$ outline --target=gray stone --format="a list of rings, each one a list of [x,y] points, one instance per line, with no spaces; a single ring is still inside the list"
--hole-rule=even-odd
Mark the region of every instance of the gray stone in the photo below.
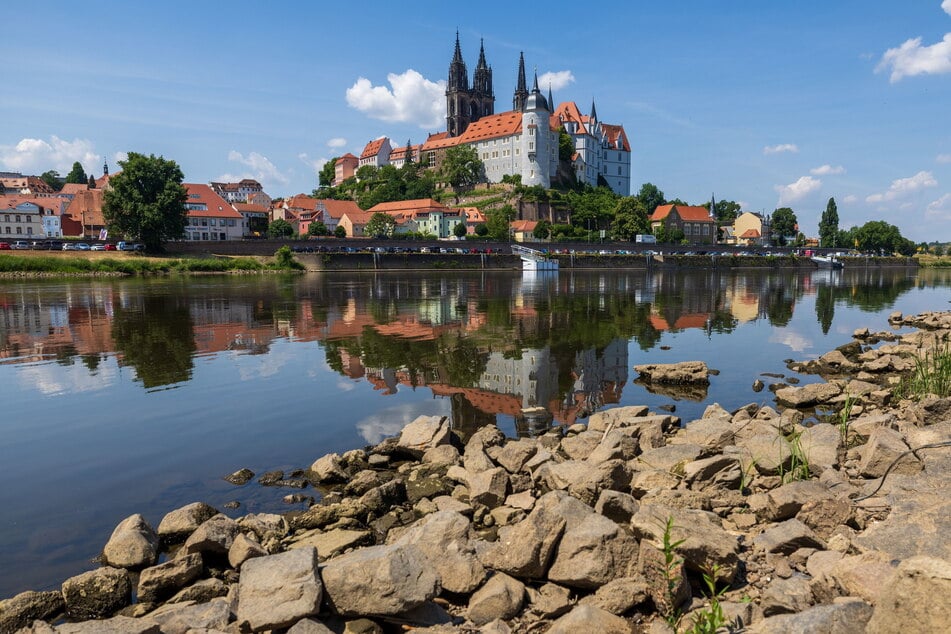
[[[588,603],[608,612],[619,616],[626,613],[636,606],[645,602],[650,597],[646,583],[643,578],[631,576],[614,579],[598,588],[595,593],[584,598],[580,603]]]
[[[420,416],[404,427],[400,435],[397,445],[401,452],[420,458],[428,450],[441,445],[449,444],[451,430],[448,416]]]
[[[683,472],[685,481],[694,489],[721,488],[736,488],[741,481],[742,477],[739,460],[734,456],[721,454],[709,458],[693,461],[684,465]]]
[[[709,371],[705,363],[701,361],[686,361],[681,363],[663,364],[646,364],[634,366],[634,370],[639,373],[641,379],[649,383],[670,384],[697,384],[704,385],[709,384]]]
[[[533,441],[526,439],[507,441],[504,446],[500,447],[492,455],[493,460],[512,474],[519,473],[530,459],[534,456],[538,449],[538,445]]]
[[[249,559],[243,564],[237,591],[237,606],[235,611],[238,623],[254,631],[270,630],[289,626],[301,619],[316,614],[320,608],[323,588],[317,570],[317,550],[312,548],[301,548],[274,555]]]
[[[167,542],[182,541],[204,522],[216,515],[218,511],[209,505],[202,502],[195,502],[167,513],[160,522],[157,531],[160,538]]]
[[[756,547],[767,552],[789,554],[800,548],[813,548],[822,549],[826,547],[822,540],[807,526],[797,519],[790,519],[773,526],[754,538],[753,542]]]
[[[610,490],[606,490],[601,492],[595,505],[594,511],[600,514],[619,524],[626,525],[630,522],[631,517],[636,513],[639,507],[637,500],[632,496],[626,493]]]
[[[243,534],[238,534],[235,538],[228,552],[228,561],[232,568],[239,570],[244,562],[251,558],[256,557],[264,556],[268,554],[266,550],[259,544]]]
[[[430,515],[411,526],[392,543],[401,546],[413,545],[421,551],[428,563],[440,577],[442,588],[454,593],[470,593],[485,580],[486,572],[484,567],[476,556],[470,541],[471,521],[455,511],[441,511]]]
[[[287,522],[283,516],[271,513],[250,513],[237,520],[238,525],[245,531],[251,531],[258,539],[260,544],[264,544],[268,541],[275,539],[280,540],[285,536],[288,530],[288,526]]]
[[[213,578],[200,580],[189,586],[184,588],[167,600],[166,604],[187,602],[206,603],[214,598],[226,596],[229,591],[229,586],[219,579]]]
[[[228,625],[231,614],[229,602],[224,598],[216,598],[207,603],[190,604],[167,604],[148,614],[147,619],[160,624],[162,634],[186,634],[199,630],[206,630],[221,631]]]
[[[823,499],[828,499],[833,496],[824,485],[816,481],[802,480],[788,483],[771,490],[767,494],[768,503],[767,512],[768,519],[775,521],[785,520],[794,517],[807,502]]]
[[[851,503],[846,499],[838,498],[823,498],[805,502],[795,517],[814,530],[820,538],[827,539],[831,537],[837,528],[847,524],[852,517],[853,509]]]
[[[612,430],[604,434],[601,440],[588,455],[586,460],[594,464],[599,464],[611,460],[632,460],[639,452],[638,440],[626,430]]]
[[[382,616],[399,614],[431,600],[439,592],[440,584],[437,574],[429,568],[426,556],[415,545],[386,545],[364,548],[329,560],[321,571],[328,603],[335,611],[344,616]]]
[[[327,560],[357,546],[374,544],[372,531],[339,528],[326,531],[315,529],[296,535],[288,544],[290,549],[316,547],[320,563]]]
[[[862,475],[868,478],[878,478],[882,477],[891,464],[903,453],[909,450],[900,433],[888,428],[880,427],[872,431],[867,442],[861,450],[862,458],[859,468]],[[922,470],[922,463],[912,454],[907,454],[899,460],[891,469],[892,474],[914,475]]]
[[[836,383],[816,383],[797,387],[790,387],[782,388],[776,391],[776,399],[780,403],[796,409],[809,407],[817,404],[829,402],[841,393],[841,389]]]
[[[141,570],[137,590],[138,601],[155,603],[163,600],[172,595],[196,579],[201,575],[203,564],[201,554],[193,553],[185,556],[172,559],[155,566]]]
[[[8,599],[0,601],[0,633],[6,634],[28,626],[35,620],[46,620],[59,614],[65,610],[64,596],[58,591],[41,592],[27,591]]]
[[[770,617],[757,622],[747,630],[750,634],[865,634],[867,624],[872,615],[872,606],[858,599],[851,598],[828,605],[815,606],[797,614],[785,614]]]
[[[632,518],[631,527],[636,538],[650,541],[656,549],[662,546],[668,520],[672,521],[673,525],[670,531],[671,542],[683,541],[675,550],[683,559],[687,568],[699,574],[708,573],[716,567],[718,580],[732,584],[739,567],[739,543],[738,538],[726,532],[721,526],[718,518],[711,513],[690,509],[680,509],[658,504],[642,503],[639,510]]]
[[[243,468],[229,475],[224,477],[225,480],[237,486],[242,486],[251,480],[255,476],[254,472],[246,468]]]
[[[439,466],[445,465],[446,466],[459,464],[460,458],[460,453],[454,446],[447,444],[443,444],[429,449],[424,453],[421,460],[425,464],[429,464]]]
[[[218,514],[201,524],[186,540],[180,552],[185,554],[198,552],[226,556],[235,538],[240,532],[240,526],[233,520],[222,514]]]
[[[691,422],[683,429],[679,431],[676,437],[670,440],[675,444],[691,444],[700,446],[710,450],[721,449],[726,446],[734,444],[735,436],[735,430],[727,413],[726,418],[718,417],[705,418]]]
[[[103,562],[115,567],[130,568],[139,568],[153,564],[157,558],[159,537],[152,528],[140,514],[134,514],[125,519],[117,525],[103,550]]]
[[[567,523],[558,508],[559,504],[567,495],[562,492],[550,492],[537,500],[534,508],[523,522],[499,530],[498,540],[478,555],[485,566],[521,578],[536,579],[544,577],[547,571],[550,559]]]
[[[321,483],[345,482],[348,478],[348,473],[344,470],[341,457],[336,453],[331,453],[318,459],[311,465],[309,470],[314,480]]]
[[[519,581],[503,573],[496,573],[480,588],[470,598],[467,611],[467,619],[477,625],[483,625],[497,619],[510,619],[520,612],[524,601],[525,593],[525,586]]]
[[[468,478],[470,502],[474,504],[480,504],[490,508],[501,505],[509,491],[509,481],[508,472],[501,466],[477,473],[470,473]]]
[[[648,450],[643,453],[634,461],[638,470],[644,470],[657,469],[680,474],[687,463],[697,460],[703,454],[704,448],[698,445],[690,444],[679,444],[677,445],[669,445]]]
[[[126,569],[104,567],[72,577],[63,582],[61,590],[65,601],[66,613],[70,618],[79,619],[104,618],[113,614],[118,610],[130,604],[131,600],[131,582]]]
[[[818,424],[802,429],[799,438],[799,444],[808,463],[811,472],[820,474],[826,470],[831,469],[838,464],[838,454],[842,441],[841,431],[835,426],[828,424]]]
[[[552,618],[562,615],[572,607],[571,590],[550,582],[544,584],[536,590],[529,585],[526,589],[532,613],[542,618]]]
[[[883,588],[868,627],[869,634],[884,634],[888,632],[933,632],[946,631],[951,610],[951,563],[946,560],[924,557],[914,557],[899,564],[895,577],[887,587]]]
[[[334,634],[332,630],[315,619],[306,618],[299,621],[287,630],[286,634]]]
[[[616,578],[630,576],[634,571],[637,560],[638,544],[632,535],[613,521],[588,509],[588,514],[579,522],[567,527],[556,550],[555,557],[548,571],[548,580],[568,586],[589,589],[596,588]]]
[[[588,420],[588,429],[594,431],[605,431],[610,427],[621,427],[626,426],[632,421],[639,419],[648,415],[649,409],[647,406],[627,406],[614,408],[593,413]]]
[[[547,631],[548,634],[577,634],[581,632],[596,632],[600,634],[631,634],[632,630],[631,626],[625,619],[592,605],[586,604],[578,604],[572,611],[556,620]]]
[[[813,583],[813,593],[820,602],[827,602],[839,595],[859,597],[872,604],[876,604],[881,591],[892,584],[895,573],[895,565],[884,552],[871,551],[857,555],[845,556],[836,561],[817,579]]]
[[[55,630],[57,634],[165,634],[166,630],[162,629],[160,625],[150,620],[133,618],[125,616],[116,616],[108,619],[84,621],[84,622],[65,623],[58,625]]]
[[[800,612],[809,608],[814,602],[809,579],[803,575],[796,573],[786,579],[780,578],[774,578],[762,594],[760,603],[764,616]]]

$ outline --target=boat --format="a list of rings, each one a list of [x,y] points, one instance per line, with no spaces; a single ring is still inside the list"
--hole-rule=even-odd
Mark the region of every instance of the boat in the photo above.
[[[512,250],[513,254],[519,255],[522,261],[522,265],[523,271],[559,271],[559,264],[557,259],[550,257],[544,252],[519,245],[512,245]]]
[[[834,256],[826,256],[814,255],[810,257],[812,261],[817,264],[818,268],[827,269],[843,269],[843,263]]]

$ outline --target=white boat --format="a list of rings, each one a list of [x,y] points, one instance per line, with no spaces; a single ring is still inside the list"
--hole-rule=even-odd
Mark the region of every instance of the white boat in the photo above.
[[[832,269],[839,269],[843,268],[843,263],[834,256],[826,256],[812,255],[811,259],[819,268]]]
[[[513,254],[519,255],[522,261],[522,265],[523,271],[559,271],[559,265],[557,260],[540,251],[519,245],[512,245],[512,250]]]

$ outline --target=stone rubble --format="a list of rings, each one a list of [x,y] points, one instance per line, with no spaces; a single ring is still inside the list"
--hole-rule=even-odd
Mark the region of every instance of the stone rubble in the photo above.
[[[376,447],[323,456],[285,481],[283,473],[269,472],[268,485],[320,484],[323,497],[307,509],[283,514],[249,514],[234,520],[200,501],[169,512],[154,531],[139,514],[122,520],[104,547],[101,567],[64,581],[59,592],[26,592],[0,602],[0,634],[66,632],[275,632],[301,633],[414,631],[436,633],[583,632],[669,632],[673,620],[683,632],[711,606],[704,577],[715,580],[731,632],[943,632],[951,612],[951,450],[948,446],[901,455],[916,447],[951,442],[951,398],[904,399],[900,386],[917,361],[951,340],[951,313],[891,314],[890,326],[918,329],[903,334],[857,329],[852,342],[809,362],[789,362],[789,370],[818,376],[822,381],[775,389],[776,406],[751,404],[730,412],[712,403],[699,420],[685,421],[638,405],[593,413],[586,424],[554,429],[535,438],[508,439],[493,425],[462,439],[443,417],[421,417]],[[669,384],[709,382],[706,365],[638,366],[643,379]],[[227,478],[243,486],[254,475],[243,469]]]

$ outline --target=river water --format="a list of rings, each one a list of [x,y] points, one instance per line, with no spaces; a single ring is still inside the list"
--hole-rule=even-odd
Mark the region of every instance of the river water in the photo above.
[[[813,358],[849,340],[855,328],[885,329],[890,311],[909,313],[948,308],[951,270],[847,270],[808,273],[749,271],[564,272],[533,277],[511,272],[310,274],[304,276],[186,277],[116,280],[0,281],[0,599],[27,589],[52,589],[68,577],[89,569],[116,524],[131,513],[141,513],[155,527],[166,511],[200,499],[222,509],[229,502],[241,503],[230,515],[300,509],[281,500],[298,489],[229,484],[221,477],[244,467],[257,472],[303,468],[322,455],[377,443],[420,415],[447,415],[462,435],[491,422],[511,436],[535,434],[549,426],[584,422],[591,412],[624,405],[673,406],[686,423],[715,401],[730,409],[752,402],[774,404],[771,391],[753,392],[755,378],[772,384],[789,376],[784,360]],[[706,391],[659,393],[635,382],[637,364],[701,359],[719,371]]]

